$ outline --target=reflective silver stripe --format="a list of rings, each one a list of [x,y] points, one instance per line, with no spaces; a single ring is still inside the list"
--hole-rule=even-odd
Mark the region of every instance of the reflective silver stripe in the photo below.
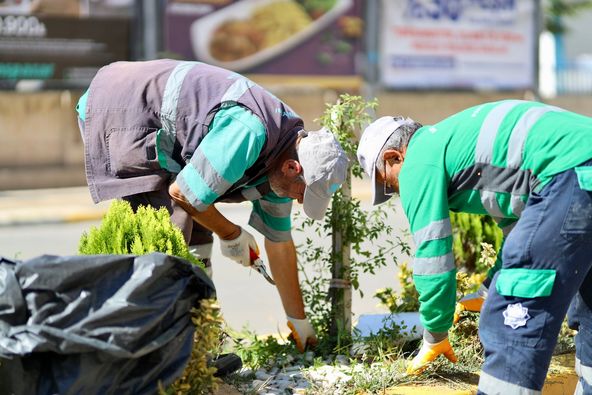
[[[511,207],[512,213],[518,217],[520,217],[520,216],[522,212],[525,207],[525,204],[520,195],[511,195],[510,205]]]
[[[221,102],[230,101],[236,101],[251,87],[255,85],[253,82],[241,76],[239,76],[236,81],[232,84],[222,97]]]
[[[496,193],[489,191],[480,191],[481,202],[483,206],[490,216],[495,217],[504,217],[496,199]]]
[[[159,163],[168,170],[174,172],[179,172],[181,168],[179,164],[172,159],[172,154],[176,137],[176,123],[178,102],[181,88],[185,77],[189,70],[195,66],[198,62],[180,62],[173,70],[167,80],[162,100],[160,120],[162,125],[162,129],[159,133],[157,141],[157,149],[159,156]]]
[[[578,376],[585,380],[586,383],[590,386],[592,386],[592,367],[587,366],[582,364],[580,359],[576,357],[575,369]]]
[[[576,388],[574,392],[574,395],[584,395],[583,387],[581,381],[578,381]]]
[[[445,238],[451,236],[452,232],[450,219],[446,218],[441,220],[432,222],[428,225],[414,233],[413,236],[416,246],[419,247],[422,243],[433,240]]]
[[[242,196],[246,199],[250,201],[259,200],[262,196],[258,189],[256,187],[252,187],[250,188],[242,189],[241,192]]]
[[[494,377],[482,371],[479,378],[478,390],[489,395],[537,395],[541,394],[541,391],[534,390],[517,385]]]
[[[551,106],[546,106],[542,107],[537,107],[527,110],[518,121],[512,130],[510,138],[508,142],[507,162],[507,166],[513,168],[519,168],[522,162],[522,158],[524,146],[527,137],[530,130],[541,117],[548,112],[557,111],[564,111],[566,110]]]
[[[273,229],[264,223],[261,217],[254,211],[250,215],[249,225],[251,226],[264,236],[271,241],[275,242],[279,242],[292,240],[291,231],[280,231]]]
[[[212,166],[205,154],[198,145],[198,147],[191,158],[190,162],[207,185],[218,197],[223,195],[227,191],[229,190],[232,185],[221,176],[219,174]]]
[[[176,180],[182,190],[185,191],[185,196],[191,205],[197,210],[201,212],[205,211],[209,206],[203,202],[193,193],[191,188],[186,184],[184,177],[177,177]]]
[[[500,104],[494,107],[486,116],[481,127],[475,149],[475,163],[491,163],[493,152],[494,143],[499,127],[507,114],[515,107],[520,104],[524,103],[524,101],[512,100]]]
[[[413,275],[429,275],[446,273],[456,268],[455,267],[454,258],[452,252],[448,253],[448,254],[435,257],[424,258],[420,258],[416,257],[413,262]]]
[[[264,200],[259,200],[260,204],[263,211],[272,216],[280,218],[290,217],[292,206],[292,201],[283,203],[275,203]]]

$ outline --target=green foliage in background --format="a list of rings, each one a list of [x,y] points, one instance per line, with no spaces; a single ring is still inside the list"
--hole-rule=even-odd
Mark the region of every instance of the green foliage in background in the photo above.
[[[497,252],[501,246],[503,239],[503,235],[500,229],[492,218],[488,216],[463,213],[452,213],[451,211],[450,215],[453,234],[453,252],[455,257],[457,268],[466,270],[471,273],[484,273],[488,268],[479,264],[482,251],[482,244],[486,243],[491,245]]]
[[[568,17],[576,15],[582,11],[592,8],[592,0],[543,0],[544,10],[544,18],[545,28],[552,33],[558,34],[565,33],[568,29],[565,22],[565,17]]]
[[[382,305],[388,308],[390,313],[411,312],[419,311],[419,296],[412,279],[412,269],[405,263],[403,263],[399,266],[400,270],[398,275],[398,279],[401,291],[397,292],[389,287],[377,290],[374,296],[379,300]]]
[[[138,212],[134,213],[129,203],[122,200],[114,200],[99,227],[94,227],[88,232],[83,233],[79,243],[79,253],[84,255],[97,254],[124,254],[143,255],[155,252],[159,252],[180,257],[200,266],[201,262],[190,253],[180,230],[170,220],[168,211],[164,208],[157,210],[151,207],[139,207]]]

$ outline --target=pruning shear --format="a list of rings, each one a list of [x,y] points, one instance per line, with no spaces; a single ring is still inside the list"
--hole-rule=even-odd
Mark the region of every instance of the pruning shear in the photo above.
[[[275,285],[276,283],[268,273],[265,266],[263,262],[258,255],[253,249],[249,248],[251,264],[252,269],[253,268],[261,274],[270,284]]]

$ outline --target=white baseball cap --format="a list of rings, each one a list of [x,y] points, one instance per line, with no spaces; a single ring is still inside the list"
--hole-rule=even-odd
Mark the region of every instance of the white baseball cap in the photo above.
[[[400,126],[415,123],[412,119],[408,118],[397,121],[391,116],[384,116],[374,121],[364,130],[359,143],[357,151],[357,158],[366,174],[369,175],[374,185],[372,192],[372,198],[373,206],[387,201],[392,196],[384,194],[384,184],[377,181],[376,176],[376,163],[379,155],[385,144],[389,138]]]
[[[318,220],[323,218],[328,207],[333,193],[339,188],[346,178],[349,161],[346,154],[333,134],[323,127],[321,130],[308,132],[300,141],[298,145],[298,158],[303,170],[303,175],[306,185],[303,201],[303,210],[308,217]]]

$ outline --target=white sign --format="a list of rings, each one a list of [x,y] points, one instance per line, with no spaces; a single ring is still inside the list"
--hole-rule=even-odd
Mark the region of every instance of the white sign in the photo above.
[[[410,89],[424,88],[497,89],[503,90],[532,88],[534,84],[535,44],[535,0],[382,0],[382,22],[380,50],[380,66],[382,83],[387,87]]]

